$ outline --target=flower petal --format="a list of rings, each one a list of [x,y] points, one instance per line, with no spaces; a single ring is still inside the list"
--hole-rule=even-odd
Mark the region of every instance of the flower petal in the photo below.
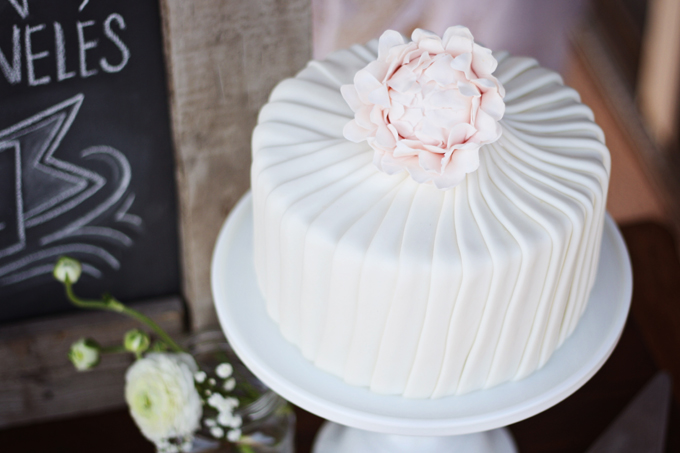
[[[355,143],[358,143],[364,140],[373,135],[373,131],[363,128],[357,124],[355,120],[351,120],[344,126],[343,131],[343,136],[348,140]]]
[[[389,108],[391,105],[391,101],[389,96],[387,86],[381,85],[369,93],[368,96],[369,101],[373,104],[379,105],[385,108]]]
[[[469,97],[480,97],[481,93],[477,87],[473,84],[469,82],[462,82],[462,81],[457,84],[459,90],[462,95]]]
[[[473,50],[472,69],[478,77],[485,77],[491,75],[495,70],[497,66],[497,61],[493,56],[491,50],[476,43],[473,46]]]
[[[436,56],[439,58],[434,59],[433,63],[423,73],[432,80],[443,86],[452,84],[457,82],[458,79],[454,71],[451,70],[453,59],[450,55],[446,54]]]
[[[361,100],[354,85],[350,84],[346,85],[342,85],[340,88],[341,94],[344,99],[352,110],[352,111],[356,112],[360,108],[365,105]]]
[[[366,104],[371,104],[371,101],[369,99],[369,94],[375,90],[381,87],[382,85],[371,73],[365,70],[360,70],[355,74],[354,81],[354,85],[358,95],[361,101]]]
[[[470,139],[480,144],[493,142],[499,138],[501,134],[501,128],[499,123],[492,117],[483,110],[478,110],[475,122],[475,128],[477,129],[477,133]]]
[[[427,151],[423,151],[418,154],[420,168],[421,167],[425,171],[434,173],[441,174],[443,170],[442,162],[443,154],[429,152]]]
[[[447,141],[447,147],[451,147],[458,144],[462,144],[469,140],[477,131],[473,126],[467,123],[460,123],[451,128]]]
[[[399,32],[392,30],[387,30],[379,37],[378,52],[378,59],[385,59],[389,51],[392,47],[405,44],[404,38]]]
[[[396,157],[405,157],[416,156],[423,150],[419,142],[412,140],[399,140],[396,144],[393,154]]]
[[[377,131],[375,135],[376,143],[380,146],[384,148],[391,149],[396,146],[396,141],[390,129],[385,125],[378,125]]]
[[[474,78],[472,71],[472,61],[473,57],[471,52],[467,52],[461,54],[457,56],[451,61],[450,66],[454,69],[462,72],[467,80],[470,80]]]
[[[463,26],[454,26],[447,28],[442,38],[442,42],[447,52],[449,52],[454,57],[463,53],[472,52],[473,48],[473,38],[472,34],[468,28]]]
[[[505,104],[503,100],[496,90],[492,90],[482,95],[481,100],[480,108],[490,115],[493,119],[497,121],[501,120],[504,114],[505,110]]]
[[[418,158],[412,158],[414,162],[408,162],[408,165],[405,167],[409,174],[413,180],[419,183],[426,183],[432,180],[433,175],[425,170],[420,166]]]

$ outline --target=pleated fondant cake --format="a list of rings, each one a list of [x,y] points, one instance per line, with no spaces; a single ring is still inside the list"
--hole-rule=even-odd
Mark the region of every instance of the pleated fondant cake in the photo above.
[[[262,110],[253,137],[252,182],[256,273],[271,317],[278,323],[285,338],[299,347],[307,359],[350,384],[369,387],[374,392],[422,398],[461,394],[525,377],[542,366],[573,331],[585,307],[596,276],[611,160],[601,131],[575,91],[564,86],[559,74],[540,67],[535,60],[491,52],[467,41],[468,30],[453,26],[441,39],[418,29],[409,43],[392,32],[373,42],[333,53],[325,61],[312,61],[294,78],[281,81]]]

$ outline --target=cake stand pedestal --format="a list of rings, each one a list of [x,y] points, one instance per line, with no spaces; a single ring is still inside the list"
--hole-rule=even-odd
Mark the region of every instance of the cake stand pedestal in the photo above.
[[[411,452],[428,453],[451,451],[470,453],[508,453],[517,451],[509,432],[503,427],[542,412],[568,397],[590,379],[609,357],[619,339],[629,310],[632,292],[632,276],[629,257],[620,233],[610,216],[606,218],[597,278],[587,308],[573,333],[542,368],[524,379],[464,395],[432,399],[413,399],[375,394],[367,389],[348,385],[338,378],[317,368],[302,356],[299,350],[283,338],[278,327],[266,312],[265,303],[257,285],[253,261],[252,200],[248,192],[233,210],[222,228],[214,251],[211,274],[213,296],[220,323],[232,347],[249,369],[268,386],[294,404],[331,421],[322,428],[315,446],[315,453]]]

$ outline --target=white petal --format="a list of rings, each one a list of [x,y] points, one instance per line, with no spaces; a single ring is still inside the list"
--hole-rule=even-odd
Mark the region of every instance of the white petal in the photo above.
[[[368,130],[361,127],[357,124],[355,120],[351,120],[344,126],[343,131],[343,135],[346,139],[355,143],[358,143],[364,140],[373,135],[373,131]]]
[[[476,129],[471,125],[467,123],[459,123],[453,127],[450,131],[447,141],[447,146],[450,147],[454,145],[464,143],[472,137],[476,133]]]
[[[437,34],[427,30],[416,28],[412,33],[411,37],[412,41],[418,43],[423,40],[430,39],[435,39],[442,40]]]
[[[473,50],[472,69],[478,77],[485,77],[492,74],[495,70],[497,66],[497,61],[493,56],[491,50],[476,43],[473,46]]]
[[[379,105],[385,108],[389,108],[391,105],[390,97],[389,96],[387,87],[383,85],[370,92],[368,96],[369,102],[374,104]]]
[[[454,69],[462,72],[467,80],[471,80],[473,78],[472,67],[471,68],[473,58],[472,53],[466,52],[455,57],[451,62],[451,67]]]
[[[413,148],[408,145],[412,144],[418,146],[411,140],[399,140],[396,144],[393,154],[396,157],[404,157],[417,156],[421,151],[421,149]]]
[[[361,100],[354,85],[350,84],[346,85],[341,85],[341,92],[342,96],[352,110],[352,111],[356,112],[360,108],[365,105]]]
[[[437,56],[437,57],[424,73],[428,78],[443,86],[452,84],[457,81],[457,76],[456,72],[452,70],[452,66],[453,58],[447,54],[443,54]]]
[[[390,66],[388,63],[380,60],[375,60],[367,65],[363,70],[371,74],[377,80],[381,83],[384,82],[388,73]]]
[[[379,37],[378,54],[378,58],[385,59],[390,49],[395,46],[405,44],[404,38],[399,32],[392,30],[387,30]]]
[[[371,113],[374,106],[366,105],[362,105],[362,107],[355,112],[355,116],[354,120],[356,121],[357,125],[365,129],[370,130],[375,130],[375,125],[371,119]]]
[[[434,125],[440,128],[449,129],[455,126],[458,122],[459,115],[458,112],[450,109],[425,109],[425,115],[429,122]]]
[[[476,116],[475,126],[477,133],[471,139],[477,143],[489,143],[497,140],[500,136],[500,126],[498,122],[483,110],[479,109]]]
[[[419,155],[419,163],[420,167],[424,170],[428,172],[433,172],[439,174],[442,172],[442,162],[443,154],[432,153],[427,151],[422,151]]]
[[[390,131],[386,125],[377,126],[378,128],[375,136],[376,142],[380,147],[388,149],[392,148],[396,145],[396,141],[391,131]]]
[[[465,173],[469,173],[477,170],[479,166],[479,147],[474,147],[470,149],[458,149],[454,151],[447,167],[447,173],[450,166],[460,168]]]
[[[482,95],[481,100],[480,108],[490,115],[494,120],[499,121],[503,117],[505,110],[505,103],[496,90],[492,90]]]
[[[404,166],[405,160],[403,159],[398,160],[391,156],[388,152],[382,155],[380,163],[380,167],[383,171],[389,175],[400,173],[404,169],[405,165]]]
[[[417,158],[412,158],[412,161],[408,162],[406,169],[413,180],[420,183],[426,183],[431,180],[433,175],[425,170],[421,167]]]
[[[361,101],[365,104],[370,104],[369,96],[372,91],[381,87],[381,83],[369,72],[365,70],[360,70],[355,74],[354,81],[354,85],[358,95]]]
[[[417,83],[416,76],[413,72],[411,68],[407,66],[401,66],[390,78],[387,83],[389,87],[399,92],[404,93],[410,91],[413,87],[417,90]]]
[[[442,42],[447,52],[451,53],[454,56],[468,52],[472,52],[473,46],[473,36],[468,28],[461,26],[452,26],[445,31],[442,38]]]

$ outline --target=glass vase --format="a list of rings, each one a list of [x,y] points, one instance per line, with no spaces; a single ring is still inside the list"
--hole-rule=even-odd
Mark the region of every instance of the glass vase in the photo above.
[[[191,453],[205,452],[272,453],[294,453],[295,415],[289,403],[268,388],[252,374],[238,358],[229,345],[221,331],[214,330],[196,333],[188,340],[187,347],[196,360],[199,367],[206,375],[205,379],[219,381],[217,367],[224,362],[229,363],[234,368],[231,375],[235,380],[235,387],[229,394],[239,399],[242,403],[234,410],[234,414],[243,421],[239,428],[241,433],[240,438],[234,442],[224,438],[216,439],[211,431],[216,427],[227,432],[227,428],[215,423],[215,409],[204,404],[204,414],[201,424],[201,428],[196,434]]]

